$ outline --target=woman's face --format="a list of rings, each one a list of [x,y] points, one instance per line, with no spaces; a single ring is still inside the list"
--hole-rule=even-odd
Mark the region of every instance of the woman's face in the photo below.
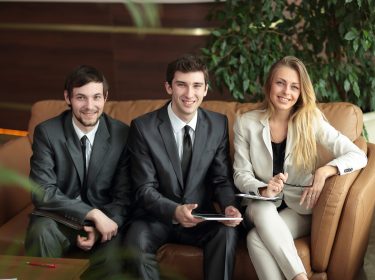
[[[277,68],[273,78],[271,82],[270,95],[270,100],[274,106],[277,111],[286,111],[290,112],[293,107],[296,103],[300,95],[301,91],[300,79],[297,71],[289,67],[285,66],[280,66],[282,67]]]

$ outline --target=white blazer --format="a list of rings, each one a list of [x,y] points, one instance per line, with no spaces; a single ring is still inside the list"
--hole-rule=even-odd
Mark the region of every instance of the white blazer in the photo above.
[[[273,176],[273,156],[270,132],[269,122],[264,110],[253,110],[245,113],[237,117],[234,126],[234,183],[241,193],[251,193],[259,194],[258,188],[267,186],[267,184]],[[353,142],[334,128],[322,117],[319,122],[315,127],[315,133],[317,142],[333,153],[334,159],[327,164],[338,168],[340,175],[352,172],[364,167],[367,163],[367,158],[364,152],[357,147]],[[289,124],[285,154],[284,167],[284,171],[288,173],[288,178],[287,183],[298,185],[311,185],[313,180],[313,175],[309,173],[298,172],[293,166],[292,159],[292,148],[294,136],[291,128]],[[292,187],[284,186],[283,194],[286,205],[301,214],[311,214],[312,210],[306,208],[306,204],[298,205],[304,188]],[[278,201],[275,205],[279,206],[282,201]],[[251,201],[246,199],[245,203]]]

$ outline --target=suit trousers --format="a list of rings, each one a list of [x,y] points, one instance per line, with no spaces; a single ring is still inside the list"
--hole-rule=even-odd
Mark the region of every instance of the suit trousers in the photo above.
[[[122,252],[118,251],[120,247],[122,235],[121,230],[119,230],[117,236],[108,242],[102,243],[99,240],[90,251],[86,252],[76,246],[77,235],[85,233],[70,228],[60,224],[51,219],[44,217],[31,216],[25,241],[25,245],[26,255],[30,256],[60,258],[65,256],[70,253],[77,254],[81,257],[90,257],[90,267],[82,274],[81,279],[119,279],[122,272]]]
[[[165,224],[153,218],[147,217],[147,218],[135,220],[131,225],[125,237],[125,246],[133,252],[133,259],[129,268],[136,267],[137,278],[155,280],[160,279],[160,275],[157,261],[155,256],[158,249],[165,243],[176,243],[197,246],[203,249],[204,261],[204,279],[220,280],[221,279],[231,279],[233,274],[235,259],[235,252],[238,235],[236,228],[226,226],[221,223],[214,221],[209,221],[203,222],[194,227],[189,228],[185,228],[177,224]]]
[[[309,234],[311,229],[311,215],[302,215],[289,208],[285,208],[279,212],[274,203],[267,201],[252,201],[246,210],[246,217],[254,224],[254,228],[250,230],[247,236],[247,246],[249,254],[255,269],[260,280],[265,279],[292,279],[297,275],[301,273],[307,273],[295,247],[294,240],[301,237]]]

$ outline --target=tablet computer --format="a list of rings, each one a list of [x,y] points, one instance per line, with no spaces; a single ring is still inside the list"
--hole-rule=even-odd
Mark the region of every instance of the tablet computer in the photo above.
[[[232,217],[226,216],[222,214],[217,214],[197,213],[193,213],[192,215],[197,218],[203,219],[206,220],[241,220],[244,218],[240,217]]]
[[[268,201],[272,201],[274,202],[278,200],[282,200],[282,197],[267,197],[255,195],[249,194],[245,194],[241,193],[239,194],[235,194],[235,196],[241,197],[249,199],[260,200]]]

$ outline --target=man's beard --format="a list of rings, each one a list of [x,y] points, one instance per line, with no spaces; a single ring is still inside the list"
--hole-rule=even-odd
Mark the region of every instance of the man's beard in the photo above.
[[[75,115],[76,120],[85,127],[91,127],[95,126],[98,122],[100,117],[100,115],[93,121],[85,121],[79,116]]]

